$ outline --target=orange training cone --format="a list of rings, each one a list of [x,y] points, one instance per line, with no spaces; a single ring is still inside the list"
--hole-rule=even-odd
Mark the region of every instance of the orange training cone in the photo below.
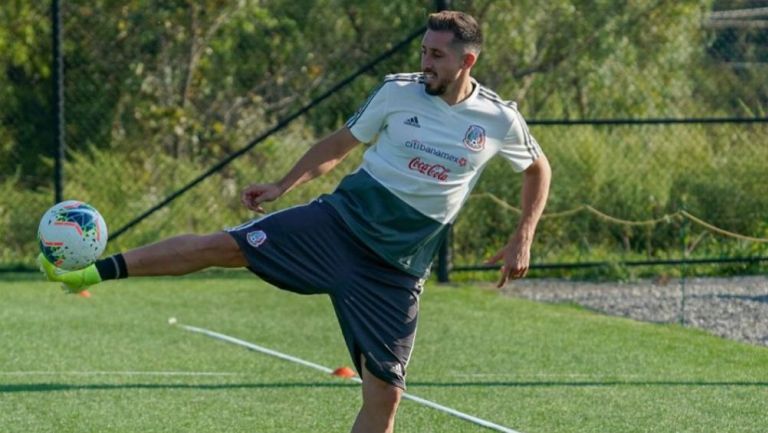
[[[355,372],[350,368],[345,366],[343,366],[336,369],[332,372],[332,375],[339,377],[346,378],[351,378],[356,376]]]

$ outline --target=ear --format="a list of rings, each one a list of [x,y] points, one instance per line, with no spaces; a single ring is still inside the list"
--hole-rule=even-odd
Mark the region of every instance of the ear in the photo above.
[[[478,57],[478,53],[470,51],[470,52],[465,53],[463,54],[463,58],[462,67],[466,69],[469,69],[473,67],[477,61]]]

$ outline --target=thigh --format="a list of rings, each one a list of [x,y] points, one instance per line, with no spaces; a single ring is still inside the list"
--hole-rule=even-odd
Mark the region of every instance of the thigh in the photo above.
[[[419,308],[419,292],[412,287],[419,282],[418,278],[405,274],[398,270],[390,269],[385,277],[368,275],[363,278],[351,278],[355,284],[342,291],[332,294],[333,303],[348,350],[359,373],[365,368],[375,377],[399,388],[405,389],[406,369],[413,350],[417,328]],[[364,366],[360,363],[361,354],[365,360]]]
[[[242,252],[237,243],[232,237],[225,232],[219,232],[203,236],[200,239],[203,248],[201,248],[206,255],[210,256],[211,261],[216,263],[216,266],[223,267],[245,267],[248,263],[245,256]]]
[[[315,201],[308,204],[291,208],[268,215],[226,231],[239,246],[250,270],[269,282],[281,288],[302,294],[327,293],[335,287],[348,268],[345,257],[349,255],[341,224],[325,203]]]

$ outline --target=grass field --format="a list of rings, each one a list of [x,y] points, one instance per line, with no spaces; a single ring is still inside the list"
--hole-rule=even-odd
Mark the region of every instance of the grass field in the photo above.
[[[22,276],[0,276],[0,295],[0,432],[347,432],[361,401],[357,384],[168,325],[168,318],[220,332],[333,368],[350,364],[330,303],[325,297],[304,297],[279,291],[240,272],[183,278],[135,279],[107,283],[94,289],[92,299],[63,295],[55,285]],[[526,433],[589,432],[713,432],[764,433],[768,427],[768,349],[724,340],[694,330],[603,316],[568,305],[546,305],[508,298],[486,289],[430,285],[424,295],[416,348],[409,370],[409,393]],[[483,432],[488,430],[409,401],[403,401],[397,423],[397,432]]]

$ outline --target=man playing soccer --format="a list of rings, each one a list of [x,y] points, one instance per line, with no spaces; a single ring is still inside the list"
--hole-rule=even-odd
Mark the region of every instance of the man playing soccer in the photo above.
[[[430,15],[422,44],[421,73],[389,75],[342,128],[316,143],[279,182],[247,186],[240,197],[248,209],[263,213],[262,203],[273,201],[294,188],[333,169],[359,143],[370,143],[359,169],[344,178],[336,190],[304,205],[273,213],[228,230],[207,235],[181,235],[104,259],[82,270],[66,272],[39,258],[49,280],[62,282],[69,291],[77,292],[104,280],[134,276],[183,275],[210,267],[245,267],[277,287],[303,294],[329,294],[347,346],[363,382],[363,403],[351,432],[393,432],[395,415],[405,383],[405,373],[414,342],[422,284],[438,248],[489,160],[498,154],[508,160],[517,172],[523,172],[522,203],[523,213],[516,231],[488,263],[503,262],[498,286],[527,274],[534,231],[546,203],[551,175],[549,164],[513,103],[507,102],[469,76],[481,50],[482,34],[473,17],[453,10]]]

